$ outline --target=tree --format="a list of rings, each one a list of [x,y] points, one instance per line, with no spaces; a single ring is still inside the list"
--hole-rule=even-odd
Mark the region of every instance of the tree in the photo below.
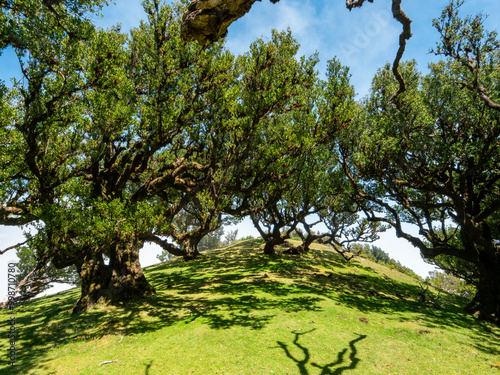
[[[484,31],[482,17],[459,19],[458,7],[461,3],[452,2],[435,23],[442,37],[436,53],[446,55],[446,60],[430,65],[430,73],[422,78],[411,61],[404,66],[403,74],[410,87],[406,93],[391,101],[390,92],[395,83],[388,66],[379,71],[373,82],[371,96],[364,104],[365,111],[359,116],[357,133],[352,129],[350,142],[342,144],[345,170],[370,221],[386,223],[394,227],[398,236],[406,239],[420,250],[424,258],[431,259],[443,256],[473,265],[478,279],[477,291],[466,311],[477,313],[480,318],[500,323],[500,248],[494,236],[498,231],[498,211],[500,207],[500,142],[500,115],[496,102],[500,96],[497,83],[500,66],[499,44],[494,33]],[[404,221],[418,227],[419,236],[409,233],[403,226]]]
[[[312,149],[315,138],[324,137],[324,131],[317,120],[317,111],[314,107],[318,93],[318,81],[314,69],[317,62],[317,56],[298,59],[296,55],[299,48],[297,41],[291,38],[291,33],[279,34],[273,30],[273,40],[266,45],[260,40],[251,47],[255,53],[270,55],[279,65],[274,69],[265,69],[260,84],[272,85],[288,102],[288,109],[267,124],[272,126],[263,134],[267,156],[261,166],[269,165],[271,152],[275,153],[275,177],[262,182],[251,195],[244,198],[248,204],[248,213],[254,225],[265,241],[264,253],[273,255],[275,246],[282,244],[294,231],[299,222],[314,209],[309,203],[301,204],[308,201],[306,190],[302,189],[306,169],[302,164]],[[299,87],[294,97],[279,87],[282,81],[289,82]],[[279,55],[274,51],[280,51]]]
[[[227,69],[231,74],[220,88],[222,98],[216,99],[227,104],[212,106],[203,119],[203,126],[209,130],[203,151],[198,153],[198,164],[203,165],[204,173],[199,188],[195,188],[186,208],[195,220],[187,231],[173,229],[170,233],[158,233],[148,239],[171,253],[189,259],[199,255],[198,244],[204,237],[227,222],[229,215],[237,220],[249,214],[253,209],[250,202],[264,184],[271,184],[290,175],[289,165],[293,162],[295,155],[301,152],[301,145],[296,142],[297,137],[287,121],[310,110],[304,93],[313,91],[316,73],[313,68],[317,57],[296,59],[295,55],[299,47],[289,32],[273,32],[272,40],[266,43],[260,39],[251,45],[249,52],[237,58],[232,69]],[[170,235],[178,246],[161,238]]]
[[[297,135],[293,139],[300,144],[300,152],[288,167],[290,175],[286,178],[264,184],[250,201],[253,208],[251,215],[253,223],[265,241],[264,253],[273,255],[275,246],[282,244],[295,233],[301,238],[302,244],[286,251],[297,255],[308,250],[314,240],[333,245],[336,250],[343,255],[347,253],[346,248],[353,242],[375,240],[377,231],[381,229],[378,225],[359,218],[359,207],[348,196],[349,185],[343,173],[337,156],[336,138],[342,129],[348,128],[352,121],[354,110],[354,91],[349,82],[349,72],[334,58],[328,65],[327,81],[317,81],[315,91],[309,95],[311,102],[306,116],[291,119],[288,123],[288,130]],[[323,223],[327,231],[315,232],[316,225]]]
[[[426,279],[426,281],[437,288],[453,294],[459,295],[470,300],[475,293],[475,288],[469,284],[462,280],[446,272],[431,271]]]
[[[77,99],[81,98],[81,93],[90,83],[79,79],[82,41],[90,39],[94,29],[85,17],[105,2],[93,0],[71,1],[28,1],[19,3],[7,0],[1,2],[0,43],[0,51],[9,46],[14,48],[18,57],[23,80],[14,82],[12,89],[0,84],[0,116],[2,127],[0,131],[2,136],[0,165],[2,188],[0,192],[0,224],[17,226],[40,220],[34,210],[53,199],[54,191],[68,178],[68,174],[62,172],[74,159],[74,144],[79,141],[76,132],[68,135],[67,139],[60,140],[58,146],[68,149],[67,156],[61,155],[57,157],[46,146],[53,134],[44,134],[46,143],[37,143],[38,139],[43,138],[37,125],[42,121],[55,123],[59,122],[76,123],[76,114],[83,109]],[[45,163],[39,162],[43,155]],[[60,129],[54,128],[55,134]]]
[[[185,208],[174,218],[176,229],[171,237],[175,243],[181,237],[183,233],[199,233],[198,229],[202,226],[195,215],[191,215]],[[188,260],[192,259],[193,255],[199,256],[204,251],[219,248],[225,243],[221,240],[224,233],[224,231],[222,226],[203,236],[200,241],[196,245],[196,252],[192,255],[187,252],[183,253],[184,259]],[[163,244],[164,251],[156,257],[163,262],[167,261],[175,255],[170,253],[166,250],[165,240],[161,240],[161,242],[156,239],[151,241]],[[177,248],[174,244],[169,244],[173,247],[169,248],[177,253],[177,249],[182,252],[181,247]]]
[[[375,246],[371,246],[370,251],[372,254],[376,263],[387,263],[390,259],[389,255],[386,253],[380,248]]]
[[[230,245],[237,240],[238,231],[236,228],[235,230],[231,230],[226,233],[225,234],[225,238],[224,242],[226,245]]]
[[[148,1],[143,4],[149,19],[132,31],[129,41],[117,31],[106,32],[103,41],[96,46],[96,56],[110,65],[104,70],[95,69],[91,70],[103,83],[102,87],[93,87],[86,96],[87,114],[90,119],[90,128],[87,132],[89,144],[95,144],[96,149],[93,153],[86,152],[85,173],[74,182],[82,188],[69,190],[66,200],[72,203],[70,207],[64,207],[63,212],[67,215],[62,223],[52,221],[43,231],[47,236],[52,234],[55,241],[50,241],[54,263],[61,267],[76,263],[82,282],[82,295],[75,308],[75,312],[87,309],[100,300],[113,303],[142,298],[155,292],[144,276],[139,261],[139,252],[145,242],[157,233],[170,234],[172,219],[195,197],[206,177],[204,153],[212,130],[204,125],[208,110],[224,91],[223,83],[227,78],[233,58],[217,44],[206,50],[180,42],[178,34],[178,21],[182,6],[177,4],[163,6],[157,1]],[[105,38],[112,33],[111,38],[121,38],[121,44]],[[114,65],[113,56],[118,56]]]
[[[204,210],[201,205],[186,205],[174,218],[172,222],[172,228],[170,231],[170,236],[174,243],[171,243],[157,236],[151,236],[149,240],[161,246],[164,250],[159,259],[166,259],[167,254],[183,256],[185,260],[190,260],[200,256],[202,251],[219,247],[223,233],[223,219],[221,214],[213,215],[214,210]]]
[[[0,224],[17,226],[27,224],[41,227],[51,214],[52,206],[61,197],[66,186],[81,170],[76,162],[81,155],[79,151],[83,137],[81,115],[84,111],[83,92],[98,82],[84,78],[85,52],[85,43],[94,37],[94,28],[86,18],[89,12],[94,12],[103,1],[10,2],[1,2],[0,48],[14,47],[20,63],[19,67],[23,76],[22,80],[15,80],[10,88],[2,86],[0,90],[0,115],[1,121],[0,134],[2,138],[0,145]],[[28,254],[25,247],[20,252],[24,278],[19,285],[21,292],[28,296],[45,287],[45,281],[57,278],[66,272],[56,271],[47,254]],[[25,245],[32,249],[31,236],[28,240],[9,249]]]
[[[149,19],[128,38],[117,30],[96,30],[87,24],[86,44],[72,37],[64,29],[52,28],[59,21],[50,13],[22,23],[29,35],[34,34],[24,49],[18,49],[25,80],[14,84],[2,103],[2,135],[7,140],[1,144],[2,150],[2,224],[18,225],[32,222],[38,230],[28,237],[27,245],[35,255],[39,264],[52,264],[59,269],[76,265],[81,281],[82,296],[75,306],[74,312],[85,310],[99,300],[113,302],[141,298],[155,292],[142,273],[138,255],[145,240],[156,231],[165,231],[172,218],[190,198],[203,173],[197,153],[204,148],[206,135],[202,119],[210,106],[209,92],[224,92],[218,85],[226,76],[233,59],[217,45],[205,50],[179,42],[178,30],[179,5],[161,7],[157,1],[144,3]],[[164,204],[156,205],[160,197]]]
[[[161,243],[171,254],[196,255],[199,240],[222,225],[224,214],[241,215],[248,209],[248,199],[264,182],[279,180],[290,174],[284,167],[297,148],[292,139],[287,140],[286,148],[279,144],[287,116],[307,110],[303,93],[313,87],[315,72],[309,68],[313,59],[293,62],[287,59],[294,47],[290,33],[276,34],[275,41],[267,45],[256,43],[249,53],[236,60],[218,42],[206,49],[179,40],[179,17],[183,8],[180,4],[162,7],[158,1],[152,0],[143,3],[149,18],[127,36],[117,29],[101,30],[89,26],[86,43],[71,38],[64,30],[53,36],[50,28],[37,30],[46,38],[38,45],[35,37],[30,50],[19,50],[20,54],[30,54],[23,65],[25,81],[17,83],[9,93],[1,114],[6,120],[2,131],[8,141],[3,144],[2,192],[5,196],[4,222],[16,225],[32,222],[35,227],[26,244],[41,266],[50,264],[57,268],[76,267],[81,283],[81,295],[73,312],[85,311],[98,301],[114,303],[143,298],[154,293],[154,289],[145,278],[139,260],[139,252],[146,240]],[[184,210],[196,215],[197,225],[185,233],[175,233],[175,220]],[[164,240],[177,236],[180,249]],[[34,20],[30,30],[33,34],[37,24]],[[276,140],[276,146],[268,147],[271,140]]]
[[[61,30],[68,34],[71,38],[80,39],[84,35],[89,23],[90,16],[97,13],[109,0],[55,0],[29,1],[2,0],[0,3],[0,51],[9,46],[18,49],[27,49],[30,43],[29,36],[32,22],[39,22],[40,25],[48,21],[54,29]]]

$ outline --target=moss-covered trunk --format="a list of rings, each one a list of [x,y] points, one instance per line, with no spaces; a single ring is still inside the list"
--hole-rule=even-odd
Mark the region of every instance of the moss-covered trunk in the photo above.
[[[266,242],[264,246],[264,254],[269,255],[275,255],[276,253],[275,247],[284,244],[286,240],[286,237],[282,237],[279,233],[277,235],[269,236],[266,240]]]
[[[132,241],[122,241],[112,246],[105,252],[109,259],[109,263],[105,264],[103,252],[93,253],[84,257],[77,267],[81,280],[81,295],[74,308],[72,313],[78,313],[87,310],[97,303],[108,303],[115,304],[128,301],[138,300],[155,293],[154,289],[148,282],[143,273],[139,260],[139,251],[142,246],[142,242],[136,240]]]
[[[479,319],[492,322],[500,326],[500,261],[495,262],[486,262],[479,266],[479,273],[480,275],[476,294],[473,299],[466,308],[466,311],[477,315]]]
[[[198,245],[201,240],[204,236],[192,236],[183,242],[182,245],[181,249],[183,253],[183,256],[184,260],[191,260],[195,259],[201,255],[201,254],[198,249]]]

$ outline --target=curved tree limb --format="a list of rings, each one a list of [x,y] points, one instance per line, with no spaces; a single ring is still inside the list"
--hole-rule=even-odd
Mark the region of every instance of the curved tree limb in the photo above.
[[[162,247],[162,249],[175,256],[183,256],[185,255],[183,251],[174,245],[166,241],[155,235],[150,235],[144,239],[145,241],[154,243]]]
[[[35,217],[22,208],[13,206],[0,206],[0,224],[10,226],[17,226],[27,224],[35,220]]]
[[[399,48],[396,55],[392,68],[393,73],[399,83],[399,88],[390,100],[394,100],[399,94],[403,93],[406,89],[406,85],[404,80],[399,70],[399,64],[405,50],[407,40],[411,38],[412,35],[411,30],[411,20],[405,13],[401,8],[401,4],[402,0],[393,0],[392,5],[392,12],[394,17],[402,24],[403,30],[400,35],[399,40]]]
[[[189,6],[187,12],[182,16],[181,36],[185,41],[197,40],[200,45],[205,46],[220,39],[227,34],[227,30],[230,24],[246,14],[257,0],[193,0]],[[280,0],[269,0],[274,3]]]
[[[354,8],[361,7],[364,3],[367,0],[346,0],[346,7],[350,10],[352,10]],[[373,0],[368,0],[368,2],[373,3]]]

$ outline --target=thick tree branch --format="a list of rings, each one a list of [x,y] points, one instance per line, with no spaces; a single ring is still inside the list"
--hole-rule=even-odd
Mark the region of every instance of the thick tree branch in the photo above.
[[[182,39],[186,41],[196,40],[201,45],[205,46],[225,36],[229,25],[246,14],[257,0],[193,0],[189,6],[187,12],[182,16],[181,35]],[[280,0],[269,0],[274,3]]]
[[[185,254],[183,251],[174,245],[169,243],[166,241],[155,235],[150,235],[143,240],[145,241],[154,243],[162,247],[162,249],[175,256],[184,256]]]
[[[32,215],[28,213],[23,209],[18,207],[0,206],[0,224],[10,226],[17,226],[27,224],[37,219]]]
[[[350,10],[352,10],[354,8],[361,7],[364,3],[367,0],[356,0],[352,1],[350,0],[346,0],[346,7]],[[373,3],[373,0],[368,0],[368,2]]]

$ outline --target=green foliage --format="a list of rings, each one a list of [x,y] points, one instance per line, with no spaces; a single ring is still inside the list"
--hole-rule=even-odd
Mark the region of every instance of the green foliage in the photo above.
[[[9,46],[22,50],[22,49],[36,51],[36,49],[31,49],[30,44],[34,39],[38,39],[37,43],[42,42],[50,42],[49,38],[54,36],[61,31],[74,38],[80,38],[84,36],[89,26],[89,19],[93,17],[109,0],[64,0],[48,1],[26,0],[22,1],[10,0],[5,0],[0,3],[1,10],[0,17],[0,54],[3,49]],[[53,34],[46,33],[47,27],[52,30]]]
[[[281,244],[296,233],[303,239],[302,247],[290,250],[298,253],[306,251],[312,241],[321,239],[325,243],[335,243],[338,250],[354,241],[372,241],[382,226],[364,221],[358,215],[360,208],[348,195],[349,184],[342,170],[336,141],[339,133],[349,127],[355,112],[354,91],[349,82],[349,71],[335,59],[328,61],[327,80],[317,80],[313,86],[306,95],[310,103],[298,109],[286,124],[287,130],[279,130],[282,135],[291,129],[295,135],[286,155],[295,155],[284,166],[281,179],[267,181],[259,187],[258,192],[249,199],[251,217],[255,227],[266,241],[264,252],[272,255],[275,246]],[[327,225],[327,233],[314,233],[313,227],[320,223]],[[289,139],[288,135],[280,141],[282,145]]]
[[[84,263],[105,268],[94,275],[113,275],[105,270],[114,266],[116,275],[138,264],[138,250],[145,239],[153,233],[162,234],[172,229],[171,220],[187,200],[185,186],[200,181],[200,165],[207,162],[206,143],[213,129],[205,128],[202,120],[215,97],[225,92],[221,83],[227,78],[233,58],[218,46],[206,50],[180,42],[178,35],[178,21],[182,8],[178,5],[160,7],[157,1],[143,3],[149,18],[128,36],[115,29],[98,31],[88,22],[77,38],[65,29],[53,28],[51,11],[28,19],[22,26],[42,36],[27,38],[31,41],[18,51],[25,80],[15,83],[5,96],[10,103],[19,103],[14,107],[3,106],[2,116],[7,117],[2,130],[10,141],[3,143],[1,203],[2,223],[16,225],[31,221],[37,228],[28,239],[28,245],[38,262],[62,268],[72,265],[88,270]],[[210,205],[209,197],[197,196],[197,200]],[[104,258],[110,259],[109,266],[103,263]],[[85,30],[85,44],[80,38]],[[132,274],[141,275],[136,269]],[[97,283],[88,280],[90,286]]]
[[[379,247],[371,245],[365,244],[360,244],[358,243],[351,246],[350,251],[358,256],[360,256],[377,263],[383,264],[392,269],[395,269],[401,273],[416,279],[422,279],[413,270],[407,267],[400,264],[400,262],[393,259],[385,252]]]
[[[480,316],[498,321],[500,256],[498,247],[500,138],[499,44],[495,33],[484,30],[482,17],[460,19],[458,12],[461,1],[451,3],[434,23],[442,38],[435,52],[448,59],[431,65],[429,73],[423,76],[413,61],[399,66],[408,90],[395,98],[391,95],[398,85],[388,65],[380,70],[373,81],[371,96],[356,105],[348,71],[336,58],[329,61],[326,79],[321,81],[315,69],[319,56],[298,57],[299,44],[289,32],[273,31],[270,41],[256,40],[247,53],[235,58],[220,42],[205,48],[180,40],[180,20],[188,2],[163,3],[153,0],[142,2],[148,18],[127,35],[116,28],[104,30],[95,27],[88,19],[104,2],[96,0],[26,1],[5,1],[1,3],[0,49],[14,46],[24,78],[0,90],[0,225],[32,225],[26,247],[21,250],[24,266],[36,269],[37,278],[73,277],[63,269],[76,268],[83,283],[80,304],[89,306],[101,299],[119,300],[141,298],[153,290],[143,275],[139,262],[139,251],[145,241],[158,243],[169,253],[193,259],[204,250],[220,246],[222,227],[249,215],[266,242],[264,250],[268,253],[295,233],[303,240],[298,253],[306,251],[314,240],[330,243],[343,254],[352,242],[373,241],[389,225],[418,248],[426,259],[479,286],[471,309],[480,311]],[[388,257],[380,248],[371,247],[368,257],[409,274],[413,273]],[[419,228],[419,237],[405,232],[401,223],[410,223]],[[324,233],[314,232],[313,227],[321,222],[329,229]]]
[[[388,254],[384,252],[381,248],[375,246],[371,246],[370,251],[372,253],[374,260],[375,258],[376,263],[386,263],[388,262],[390,258]]]
[[[449,293],[455,294],[470,300],[476,292],[475,287],[460,279],[447,272],[431,271],[426,279],[430,284],[437,288],[445,291]]]
[[[380,70],[373,81],[371,94],[364,103],[354,127],[347,132],[342,145],[345,165],[358,198],[362,200],[371,221],[389,224],[395,228],[398,237],[404,238],[421,250],[423,257],[450,270],[454,268],[459,276],[478,280],[478,292],[470,307],[470,311],[480,311],[480,317],[496,321],[500,312],[499,286],[500,254],[495,236],[498,232],[497,218],[500,201],[499,179],[500,151],[498,141],[500,134],[498,73],[500,65],[499,44],[494,33],[485,31],[482,17],[460,19],[458,15],[459,2],[452,2],[434,23],[442,37],[435,53],[444,55],[446,59],[429,65],[429,74],[424,76],[418,71],[415,62],[408,62],[400,66],[408,91],[394,99],[390,96],[397,84],[388,65]],[[418,236],[404,230],[402,223],[409,223],[418,229]]]
[[[330,62],[327,82],[319,81],[315,68],[318,56],[298,57],[299,45],[289,32],[273,32],[270,41],[257,40],[246,54],[235,58],[219,42],[205,49],[182,41],[179,36],[179,23],[186,4],[148,0],[143,3],[147,18],[127,35],[116,28],[105,30],[96,28],[82,15],[101,4],[96,1],[25,3],[23,7],[8,9],[2,5],[3,15],[19,24],[1,43],[14,43],[14,33],[22,34],[23,44],[16,49],[24,77],[11,88],[3,88],[0,100],[2,112],[0,174],[0,223],[10,225],[30,223],[33,227],[27,245],[40,269],[49,265],[57,268],[76,267],[82,280],[82,304],[89,306],[101,298],[119,301],[118,293],[129,299],[143,297],[137,285],[147,286],[138,261],[138,252],[145,241],[161,244],[169,253],[193,259],[204,248],[217,246],[221,226],[247,215],[262,203],[250,201],[261,192],[286,191],[300,174],[302,187],[311,177],[318,181],[335,165],[318,170],[314,158],[330,163],[327,149],[316,146],[331,142],[332,135],[349,122],[354,108],[353,90],[348,81],[348,71],[335,60]],[[295,193],[280,200],[288,205],[298,203],[300,196]],[[317,202],[324,188],[304,196]],[[127,287],[117,288],[123,280],[127,280]],[[182,223],[188,214],[190,223]],[[316,147],[318,154],[310,154]]]

